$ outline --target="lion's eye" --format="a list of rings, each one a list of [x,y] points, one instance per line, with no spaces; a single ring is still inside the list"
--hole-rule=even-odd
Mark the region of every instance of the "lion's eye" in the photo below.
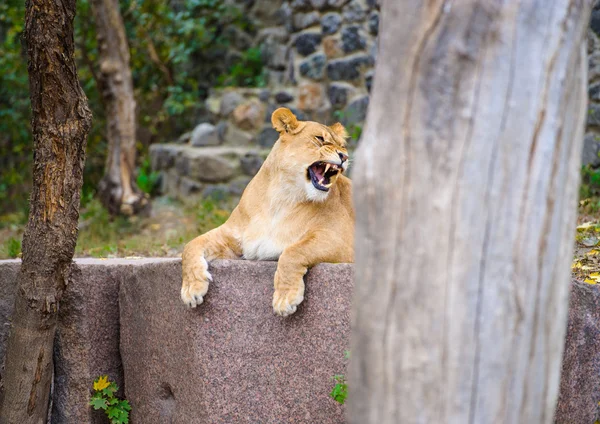
[[[324,143],[325,140],[324,139],[322,136],[315,136],[315,137],[319,142]]]

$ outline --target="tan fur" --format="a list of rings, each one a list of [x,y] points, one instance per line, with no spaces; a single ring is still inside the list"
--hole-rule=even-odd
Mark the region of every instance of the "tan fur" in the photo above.
[[[308,167],[316,161],[347,165],[347,161],[343,162],[340,153],[347,158],[346,131],[341,124],[335,124],[330,127],[314,122],[298,120],[288,109],[280,108],[272,114],[273,127],[281,134],[262,167],[246,188],[239,203],[225,224],[193,240],[185,246],[182,263],[183,269],[182,300],[191,307],[201,304],[211,279],[207,262],[219,258],[243,258],[255,260],[279,260],[274,282],[273,308],[275,313],[284,316],[294,313],[304,297],[304,285],[303,278],[308,268],[322,262],[353,262],[354,213],[352,204],[350,180],[341,173],[331,178],[332,185],[327,192],[316,190],[307,176]]]

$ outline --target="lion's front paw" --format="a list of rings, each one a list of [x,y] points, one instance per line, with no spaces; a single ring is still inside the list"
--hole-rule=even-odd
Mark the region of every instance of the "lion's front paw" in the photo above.
[[[181,298],[186,305],[193,308],[203,303],[204,297],[208,290],[209,282],[212,281],[212,277],[208,270],[208,262],[202,257],[197,261],[184,261],[182,271],[183,281],[181,291]]]
[[[295,289],[275,290],[273,297],[273,309],[275,314],[285,317],[292,314],[296,311],[299,304],[303,301],[304,295],[304,286]]]

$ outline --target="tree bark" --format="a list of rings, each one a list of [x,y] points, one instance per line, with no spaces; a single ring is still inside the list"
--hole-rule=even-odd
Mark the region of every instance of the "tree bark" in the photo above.
[[[130,55],[123,22],[120,12],[118,0],[92,0],[91,4],[95,22],[100,64],[98,76],[100,89],[106,111],[108,150],[105,174],[99,184],[99,196],[103,204],[111,214],[134,215],[145,209],[148,205],[147,196],[136,186],[135,179],[136,138],[135,103],[130,65]]]
[[[537,1],[441,1],[401,0],[384,2],[374,89],[363,140],[357,155],[354,183],[357,214],[356,277],[350,374],[349,419],[350,423],[549,423],[553,420],[564,340],[583,131],[586,112],[586,31],[592,1],[573,0]]]
[[[45,423],[53,368],[53,345],[60,299],[68,280],[77,237],[77,230],[85,153],[85,141],[92,121],[85,94],[79,84],[74,58],[73,22],[77,0],[28,0],[26,8],[25,36],[27,42],[34,153],[33,186],[30,201],[30,214],[23,240],[23,260],[18,280],[18,286],[5,364],[4,398],[0,412],[0,422],[10,424]]]

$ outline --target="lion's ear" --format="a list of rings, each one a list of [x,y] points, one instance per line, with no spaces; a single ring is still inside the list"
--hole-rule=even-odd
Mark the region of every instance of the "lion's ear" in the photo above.
[[[299,126],[299,122],[296,117],[289,109],[285,108],[279,108],[273,112],[271,119],[273,127],[276,130],[280,133],[285,132],[292,132]]]
[[[343,138],[348,138],[348,134],[345,128],[340,122],[334,124],[329,127],[335,134]]]

